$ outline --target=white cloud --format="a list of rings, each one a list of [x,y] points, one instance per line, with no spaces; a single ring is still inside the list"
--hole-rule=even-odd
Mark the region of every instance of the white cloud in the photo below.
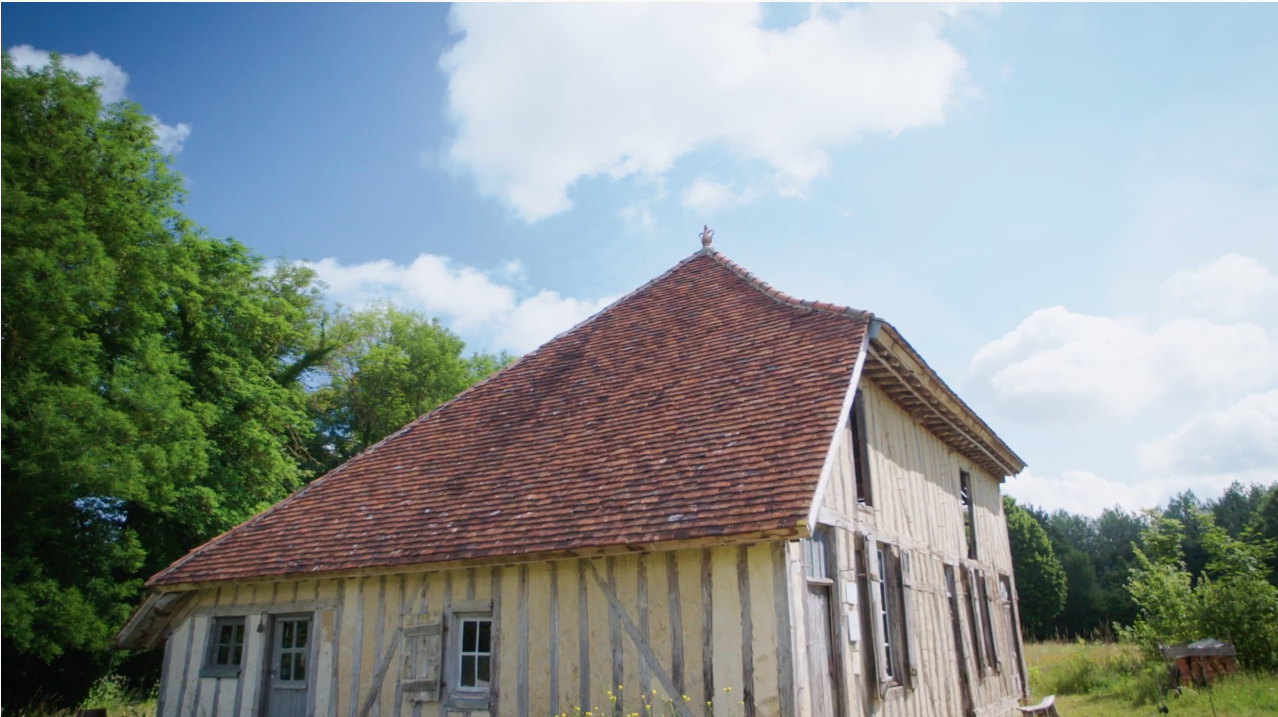
[[[183,148],[186,140],[191,132],[191,126],[185,122],[172,126],[162,123],[159,118],[152,115],[153,123],[156,133],[156,145],[164,152],[168,154],[178,154]]]
[[[66,54],[61,56],[64,67],[77,73],[85,78],[97,78],[101,80],[99,94],[104,102],[110,103],[122,100],[126,97],[126,87],[129,80],[128,74],[119,66],[93,52],[84,55]],[[30,67],[34,69],[40,69],[50,64],[51,59],[48,51],[36,49],[30,45],[20,45],[9,48],[8,53],[16,67]]]
[[[1164,504],[1172,497],[1186,490],[1192,490],[1199,496],[1219,495],[1235,480],[1247,484],[1267,482],[1265,475],[1247,474],[1212,475],[1180,480],[1152,479],[1131,483],[1112,481],[1087,471],[1067,470],[1058,477],[1042,476],[1027,470],[1007,481],[1002,490],[1022,504],[1031,504],[1049,511],[1062,510],[1081,515],[1097,516],[1106,509],[1118,507],[1131,512]]]
[[[1162,289],[1171,308],[1195,315],[1227,321],[1244,321],[1251,320],[1268,321],[1278,317],[1278,278],[1255,259],[1235,254],[1229,254],[1198,270],[1177,272],[1163,284]]]
[[[751,193],[747,192],[738,193],[733,190],[731,186],[713,181],[703,177],[695,180],[683,194],[683,205],[703,213],[708,214],[748,201]]]
[[[1248,396],[1226,409],[1202,411],[1175,431],[1160,440],[1142,445],[1139,454],[1142,466],[1153,471],[1184,475],[1209,475],[1242,471],[1268,470],[1272,480],[1278,480],[1278,389]]]
[[[1154,481],[1130,485],[1107,480],[1087,471],[1066,471],[1059,477],[1041,476],[1027,470],[1007,481],[1003,492],[1016,498],[1018,502],[1031,504],[1052,511],[1060,509],[1077,514],[1096,516],[1106,509],[1120,506],[1128,511],[1158,505],[1171,493]]]
[[[448,113],[457,130],[447,154],[450,163],[473,174],[482,193],[498,197],[529,222],[569,209],[568,188],[581,177],[663,174],[683,155],[713,144],[773,167],[792,192],[827,168],[827,152],[872,132],[890,134],[943,122],[962,75],[965,59],[940,35],[951,9],[902,5],[874,5],[851,8],[818,6],[805,21],[783,30],[762,29],[758,4],[454,5],[449,21],[462,38],[440,58],[440,66],[448,77]]]
[[[126,99],[129,76],[121,67],[92,51],[84,55],[68,54],[61,55],[63,66],[87,79],[96,78],[100,80],[98,92],[103,102],[109,104]],[[164,124],[156,116],[152,115],[156,136],[155,145],[165,153],[176,154],[182,150],[185,141],[191,132],[191,124],[181,122],[175,126]],[[9,48],[8,53],[15,67],[26,67],[40,69],[50,64],[51,60],[50,52],[37,49],[29,45],[20,45]]]
[[[525,353],[605,307],[613,298],[586,300],[563,296],[545,288],[533,296],[520,300],[514,288],[499,281],[501,276],[517,279],[523,275],[522,266],[510,262],[494,275],[470,267],[456,266],[447,258],[422,253],[411,264],[401,265],[385,260],[346,266],[331,258],[307,263],[329,287],[327,296],[348,306],[361,307],[380,300],[389,300],[400,306],[443,318],[453,329],[467,338],[477,338],[491,349]]]
[[[1185,315],[1187,306],[1199,308],[1193,313],[1230,318],[1261,315],[1254,298],[1273,291],[1267,270],[1253,260],[1229,255],[1198,271],[1177,273],[1164,286],[1174,318],[1114,318],[1084,315],[1056,307],[1035,311],[1013,331],[979,349],[971,361],[974,389],[992,398],[999,407],[1020,418],[1031,420],[1080,420],[1116,416],[1129,418],[1164,402],[1205,401],[1218,404],[1271,385],[1278,376],[1278,332],[1255,323],[1221,321]]]
[[[1024,419],[1067,420],[1113,416],[1132,416],[1174,393],[1183,398],[1216,398],[1263,386],[1278,375],[1278,347],[1268,331],[1253,324],[1216,324],[1201,318],[1175,319],[1147,330],[1139,321],[1083,315],[1057,307],[1036,311],[1011,332],[979,349],[972,361],[973,378],[980,390],[991,395],[1001,407]]]

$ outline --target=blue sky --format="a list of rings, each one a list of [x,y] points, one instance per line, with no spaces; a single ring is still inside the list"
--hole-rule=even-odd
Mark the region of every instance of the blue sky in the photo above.
[[[82,5],[4,4],[2,46],[31,65],[55,50],[156,116],[190,191],[187,212],[214,235],[233,236],[266,256],[311,261],[330,285],[329,296],[350,306],[385,297],[441,317],[476,349],[526,351],[694,252],[702,223],[715,228],[718,249],[792,295],[867,308],[890,321],[1031,466],[1006,489],[1037,504],[1093,513],[1108,505],[1149,506],[1186,487],[1213,496],[1231,481],[1278,481],[1278,82],[1278,7],[1271,5],[1052,5],[972,7],[788,6]]]

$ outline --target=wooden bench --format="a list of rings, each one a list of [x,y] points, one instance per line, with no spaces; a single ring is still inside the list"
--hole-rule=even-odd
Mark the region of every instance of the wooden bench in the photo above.
[[[1054,695],[1049,695],[1037,704],[1032,706],[1023,706],[1017,707],[1022,715],[1038,717],[1060,717],[1054,705]]]

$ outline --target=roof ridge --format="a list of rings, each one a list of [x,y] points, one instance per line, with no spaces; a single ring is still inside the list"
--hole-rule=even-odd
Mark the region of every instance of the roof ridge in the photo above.
[[[857,309],[828,302],[803,300],[781,291],[761,279],[754,274],[710,246],[696,252],[708,256],[743,279],[752,287],[780,303],[791,306],[805,308],[857,318],[875,318],[871,311]]]

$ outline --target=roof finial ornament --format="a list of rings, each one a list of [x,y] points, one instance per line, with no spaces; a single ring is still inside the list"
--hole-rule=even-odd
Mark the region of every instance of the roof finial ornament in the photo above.
[[[703,225],[703,231],[700,236],[702,246],[705,250],[711,247],[714,231],[709,229],[708,225]]]

